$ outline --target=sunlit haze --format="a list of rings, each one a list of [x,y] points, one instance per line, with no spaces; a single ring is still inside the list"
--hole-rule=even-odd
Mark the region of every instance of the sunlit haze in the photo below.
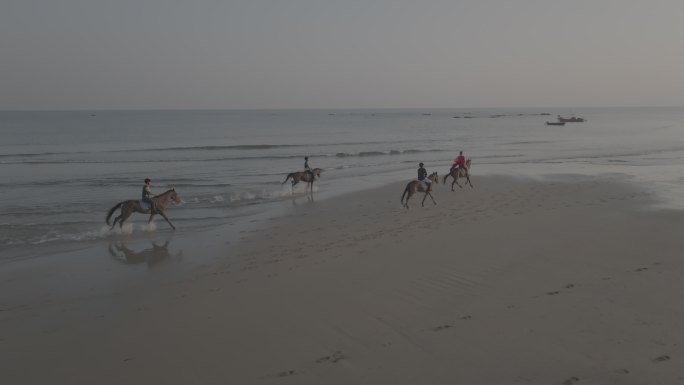
[[[586,0],[560,1],[538,0],[418,1],[396,0],[198,0],[193,2],[174,0],[4,0],[0,17],[1,76],[0,109],[193,109],[473,107],[636,106],[684,106],[684,52],[682,48],[684,4],[681,0]]]

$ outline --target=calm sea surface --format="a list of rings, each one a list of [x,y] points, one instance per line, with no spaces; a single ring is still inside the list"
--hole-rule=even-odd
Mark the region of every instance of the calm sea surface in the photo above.
[[[49,254],[56,247],[80,247],[88,243],[112,240],[124,233],[131,238],[153,231],[168,231],[168,225],[159,217],[151,228],[145,226],[147,216],[136,214],[123,230],[109,231],[104,222],[106,211],[120,201],[139,198],[144,178],[151,177],[156,195],[174,186],[184,202],[167,210],[179,230],[186,232],[202,232],[209,228],[249,222],[254,216],[285,210],[307,194],[302,184],[291,194],[289,184],[281,185],[287,173],[303,169],[303,157],[308,154],[311,165],[324,170],[314,195],[318,200],[341,193],[414,178],[418,162],[424,162],[428,171],[446,172],[460,149],[473,161],[472,175],[501,174],[541,177],[547,175],[616,173],[656,187],[669,207],[684,208],[684,108],[608,108],[542,109],[361,110],[145,111],[0,112],[0,264]],[[586,118],[587,122],[553,126],[544,125],[559,115],[574,115]]]

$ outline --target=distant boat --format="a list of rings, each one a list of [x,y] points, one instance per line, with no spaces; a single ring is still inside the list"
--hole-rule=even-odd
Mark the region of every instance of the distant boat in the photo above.
[[[562,121],[556,122],[551,122],[547,121],[546,124],[547,125],[560,126],[564,126],[565,124],[566,123]]]
[[[564,118],[559,115],[558,118],[559,122],[585,122],[586,120],[582,118],[572,117],[568,118]]]

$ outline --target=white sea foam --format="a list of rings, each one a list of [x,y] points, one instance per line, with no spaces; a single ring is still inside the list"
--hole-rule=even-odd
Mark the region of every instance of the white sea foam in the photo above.
[[[149,223],[145,223],[141,225],[141,230],[144,232],[152,232],[156,231],[157,227],[154,221],[153,221]]]
[[[212,198],[210,202],[212,203],[223,202],[225,201],[225,200],[223,196],[217,195],[213,197]]]

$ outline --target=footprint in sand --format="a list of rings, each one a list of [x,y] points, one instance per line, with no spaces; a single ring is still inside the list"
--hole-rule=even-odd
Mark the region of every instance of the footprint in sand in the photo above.
[[[336,351],[331,355],[320,358],[315,361],[317,363],[335,363],[345,358],[341,351]]]
[[[561,384],[566,385],[571,385],[579,381],[579,378],[575,377],[570,377]]]
[[[644,271],[649,269],[646,267],[640,267],[642,268],[638,268],[633,271],[638,272]]]
[[[432,330],[436,332],[439,331],[445,330],[450,328],[454,326],[452,325],[448,325],[448,324],[446,325],[442,325],[432,328]]]
[[[656,358],[652,360],[657,363],[659,362],[663,362],[668,361],[671,359],[668,355],[663,355]]]
[[[291,376],[297,373],[293,370],[287,370],[289,371],[285,371],[278,373],[277,377],[284,377]]]
[[[561,293],[558,291],[551,291],[553,292],[548,292],[545,294],[550,295],[557,295]]]
[[[572,288],[576,286],[573,284],[569,284],[564,287],[569,289],[570,288]]]
[[[472,316],[468,315],[462,317],[459,319],[463,320],[467,320],[472,319]]]

